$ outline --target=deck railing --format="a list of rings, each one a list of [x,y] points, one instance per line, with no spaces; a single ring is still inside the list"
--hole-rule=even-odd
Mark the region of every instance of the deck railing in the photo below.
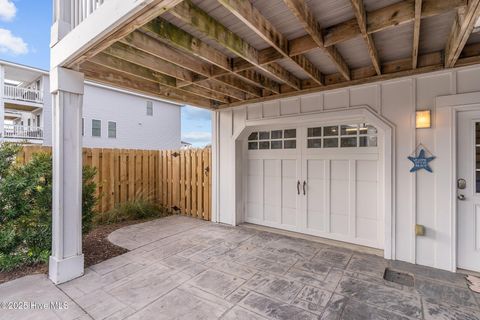
[[[79,25],[79,24],[95,11],[107,0],[72,0],[71,15],[72,29]]]
[[[7,99],[30,102],[39,103],[43,103],[43,96],[41,91],[39,90],[30,89],[6,84],[4,87],[4,98]]]
[[[4,138],[7,139],[11,138],[12,139],[39,139],[39,140],[43,139],[43,128],[39,127],[26,126],[16,125],[4,124]]]

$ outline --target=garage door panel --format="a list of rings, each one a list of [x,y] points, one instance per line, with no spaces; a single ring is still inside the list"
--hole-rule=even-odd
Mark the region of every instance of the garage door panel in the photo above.
[[[331,213],[336,214],[347,215],[348,211],[349,195],[349,180],[331,180],[330,185],[330,201]]]
[[[376,241],[377,239],[377,227],[378,221],[374,219],[367,219],[358,217],[356,221],[356,234],[358,238],[372,241]]]
[[[330,174],[331,180],[349,180],[349,161],[347,160],[332,160],[331,163],[331,172]]]
[[[357,181],[356,212],[357,217],[363,218],[376,219],[377,217],[377,206],[375,205],[377,202],[377,196],[378,192],[377,187],[377,182]]]
[[[248,218],[253,219],[260,221],[263,219],[263,206],[262,204],[252,203],[247,203],[246,207],[247,211],[246,215],[248,220]]]
[[[349,220],[347,215],[344,215],[332,214],[330,218],[330,229],[332,233],[343,235],[349,235]]]
[[[378,161],[374,160],[356,160],[356,165],[357,181],[368,181],[377,182],[378,180],[378,166],[377,168]]]
[[[323,210],[319,211],[310,209],[307,212],[307,223],[308,229],[310,229],[318,231],[325,231],[324,212]]]

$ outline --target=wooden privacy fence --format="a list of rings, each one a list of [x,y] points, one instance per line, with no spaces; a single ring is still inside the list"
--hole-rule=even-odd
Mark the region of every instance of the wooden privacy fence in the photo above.
[[[97,174],[95,178],[99,200],[97,210],[103,212],[110,210],[119,204],[137,199],[150,200],[177,211],[182,214],[207,220],[211,219],[211,148],[179,150],[175,151],[167,150],[154,151],[149,150],[83,148],[83,164],[97,168]],[[23,163],[28,162],[34,152],[51,152],[51,147],[25,146],[18,156],[18,162]]]

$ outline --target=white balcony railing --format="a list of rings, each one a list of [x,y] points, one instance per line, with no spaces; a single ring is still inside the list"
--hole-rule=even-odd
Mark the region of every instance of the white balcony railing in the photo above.
[[[39,127],[26,126],[16,125],[4,124],[4,138],[7,139],[43,139],[43,128]]]
[[[43,103],[43,93],[39,90],[30,89],[6,84],[4,87],[4,98],[7,99],[30,102],[39,103]]]
[[[79,24],[100,7],[106,0],[73,0],[71,10],[71,17],[72,29],[79,25]]]

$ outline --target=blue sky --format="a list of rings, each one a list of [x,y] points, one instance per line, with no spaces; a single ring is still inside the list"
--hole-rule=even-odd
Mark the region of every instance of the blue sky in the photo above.
[[[48,70],[49,70],[49,54],[50,30],[52,19],[52,0],[0,0],[0,59]],[[187,106],[182,108],[182,140],[189,142],[196,146],[202,146],[211,143],[211,113],[205,110]]]

